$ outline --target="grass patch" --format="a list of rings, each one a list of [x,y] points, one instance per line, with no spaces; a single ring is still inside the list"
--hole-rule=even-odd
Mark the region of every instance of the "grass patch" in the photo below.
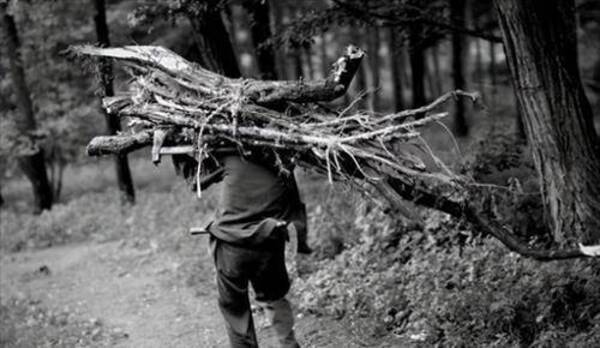
[[[121,206],[119,199],[119,193],[113,179],[112,162],[104,161],[73,168],[71,172],[67,173],[65,185],[65,200],[54,205],[51,211],[45,211],[40,215],[33,215],[25,212],[19,207],[23,201],[12,202],[9,208],[0,210],[0,249],[6,251],[19,251],[24,249],[41,248],[92,239],[102,241],[124,238],[158,238],[166,244],[173,246],[177,243],[184,243],[188,236],[187,231],[188,227],[201,225],[209,221],[214,212],[215,202],[214,190],[207,191],[202,200],[198,201],[195,196],[175,174],[168,162],[155,170],[147,160],[131,161],[137,188],[137,203],[132,206]],[[18,180],[9,187],[16,194],[22,186]]]

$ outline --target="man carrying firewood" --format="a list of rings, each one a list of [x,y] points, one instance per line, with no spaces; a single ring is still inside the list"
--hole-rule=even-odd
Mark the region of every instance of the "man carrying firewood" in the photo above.
[[[293,327],[294,321],[291,306],[285,297],[290,287],[290,282],[285,264],[284,249],[289,229],[295,229],[300,237],[298,243],[298,252],[311,252],[306,243],[306,218],[304,206],[300,199],[298,190],[292,171],[284,170],[271,159],[261,154],[239,155],[237,148],[215,150],[221,167],[210,176],[210,183],[223,181],[220,204],[215,220],[206,228],[211,235],[211,243],[217,274],[218,300],[220,309],[224,317],[229,338],[232,347],[258,347],[248,294],[248,284],[251,283],[255,293],[255,298],[265,312],[282,347],[299,347],[294,335]]]

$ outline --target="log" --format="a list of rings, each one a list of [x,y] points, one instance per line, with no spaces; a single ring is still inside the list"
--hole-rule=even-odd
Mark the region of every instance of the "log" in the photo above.
[[[98,136],[93,138],[89,143],[86,149],[87,154],[90,156],[97,156],[113,154],[118,155],[124,155],[128,153],[152,144],[153,138],[153,131],[144,131],[142,132],[126,135],[104,136]]]
[[[301,102],[330,101],[342,96],[346,91],[356,72],[365,54],[363,50],[351,45],[347,47],[346,53],[335,62],[327,78],[323,80],[311,81],[269,81],[249,80],[246,85],[248,97],[259,105],[267,105],[279,103],[284,101],[291,102]]]
[[[102,48],[86,45],[73,47],[72,51],[78,54],[113,58],[155,68],[167,74],[200,86],[210,86],[202,92],[213,93],[215,87],[227,88],[240,91],[240,98],[244,97],[257,104],[268,106],[288,102],[301,102],[330,101],[344,94],[353,78],[365,54],[363,50],[352,45],[347,47],[346,53],[335,62],[327,78],[322,80],[312,81],[266,81],[251,79],[231,79],[205,69],[196,64],[190,62],[167,49],[155,46],[127,46],[115,48]]]

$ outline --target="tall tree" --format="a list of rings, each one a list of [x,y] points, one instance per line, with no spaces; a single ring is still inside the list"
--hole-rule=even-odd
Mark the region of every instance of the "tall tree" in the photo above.
[[[282,3],[279,1],[272,2],[270,7],[271,11],[271,15],[273,20],[274,26],[274,30],[277,31],[281,29],[283,25],[284,17],[284,12],[282,8]],[[286,57],[282,47],[278,47],[275,51],[276,63],[277,61],[276,67],[278,71],[278,77],[284,79],[288,79],[287,66],[286,61]]]
[[[459,31],[453,31],[452,36],[452,74],[455,89],[465,89],[464,64],[465,55],[464,48],[464,37]],[[455,105],[455,113],[454,128],[458,136],[466,136],[468,133],[468,127],[465,115],[465,106],[463,98],[457,98]],[[450,15],[454,24],[461,27],[465,27],[465,22],[466,0],[450,0]]]
[[[297,79],[301,79],[305,77],[303,69],[302,54],[301,48],[301,43],[297,40],[291,40],[288,51],[288,55],[292,63],[293,78]],[[297,20],[299,13],[297,4],[293,2],[284,7],[286,16],[290,22]]]
[[[330,66],[328,59],[328,43],[327,36],[325,32],[322,32],[320,36],[319,53],[320,62],[321,68],[321,72],[322,78],[326,78],[329,72]]]
[[[264,80],[273,80],[277,79],[277,73],[275,61],[275,52],[271,45],[267,45],[268,41],[271,37],[270,18],[270,11],[268,1],[252,0],[244,0],[243,5],[250,17],[250,29],[255,50],[260,78]]]
[[[213,0],[206,2],[202,0],[190,0],[188,4],[184,5],[184,11],[190,22],[194,31],[194,36],[201,54],[201,64],[208,69],[225,75],[234,78],[241,77],[241,73],[238,64],[229,35],[227,31],[221,15],[221,5],[219,1]]]
[[[126,155],[115,155],[114,159],[117,181],[121,197],[121,202],[132,204],[135,202],[135,191],[128,160]],[[106,47],[110,46],[109,32],[106,17],[106,10],[104,0],[94,0],[95,10],[94,20],[95,24],[97,39],[100,46]],[[106,59],[101,59],[99,67],[101,79],[102,94],[107,97],[114,96],[113,77],[112,63]],[[121,131],[120,119],[115,115],[108,114],[104,110],[108,134],[113,135]]]
[[[574,241],[590,244],[600,244],[600,142],[594,128],[591,107],[585,95],[579,75],[577,56],[577,42],[575,26],[575,5],[573,0],[493,0],[497,11],[509,68],[523,118],[537,171],[539,176],[542,195],[555,239],[562,243]]]
[[[495,105],[495,99],[497,91],[497,87],[496,66],[496,57],[495,42],[489,42],[489,52],[490,60],[488,69],[488,73],[490,78],[490,84],[491,88],[490,92],[491,96],[491,104],[493,108]]]
[[[435,84],[436,95],[440,95],[444,92],[442,87],[443,83],[440,66],[440,59],[439,44],[434,44],[431,49],[431,54],[433,69],[433,73]]]
[[[20,50],[20,44],[14,18],[8,11],[8,5],[7,1],[0,1],[0,16],[2,16],[2,25],[7,44],[5,48],[9,59],[10,69],[14,87],[19,115],[16,120],[16,127],[23,137],[28,137],[33,142],[32,134],[37,127],[32,103],[26,81],[23,65],[23,61]],[[34,212],[39,213],[43,210],[51,208],[53,201],[53,193],[48,178],[44,156],[44,150],[40,147],[34,146],[34,150],[29,153],[18,156],[18,162],[21,169],[32,184],[34,200]]]
[[[315,72],[312,60],[312,46],[310,42],[306,41],[302,44],[301,58],[302,57],[306,67],[306,75],[307,79],[314,79],[315,73]]]
[[[381,86],[380,85],[380,71],[379,73],[380,66],[379,49],[381,42],[379,35],[380,35],[379,28],[376,26],[367,29],[367,53],[368,63],[370,67],[371,93],[371,97],[369,100],[369,110],[378,110],[380,103]]]
[[[425,81],[425,54],[424,52],[425,48],[423,44],[422,26],[417,21],[409,27],[409,58],[411,70],[412,94],[412,103],[413,107],[418,107],[424,105],[426,102],[425,87],[424,79]]]
[[[398,37],[397,28],[393,27],[389,27],[389,47],[392,81],[392,89],[394,104],[394,108],[396,112],[404,109],[402,75],[402,71],[404,68],[402,65],[402,58],[403,54]]]

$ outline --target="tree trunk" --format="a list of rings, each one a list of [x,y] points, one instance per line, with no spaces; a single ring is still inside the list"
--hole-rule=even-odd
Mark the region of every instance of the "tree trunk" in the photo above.
[[[311,80],[315,79],[314,74],[314,68],[312,60],[312,48],[310,43],[304,43],[302,46],[302,50],[301,55],[304,59],[306,68],[306,75],[305,73],[306,78]]]
[[[372,85],[373,78],[372,67],[369,61],[370,57],[369,46],[369,28],[361,28],[357,31],[357,35],[358,47],[367,47],[367,61],[361,65],[359,72],[360,75],[356,77],[359,78],[360,85],[362,85],[361,91],[366,92],[363,99],[359,105],[360,108],[374,112],[373,103],[373,83]]]
[[[432,52],[433,69],[435,80],[436,92],[436,96],[439,95],[443,94],[444,92],[442,84],[443,82],[441,74],[440,65],[440,61],[439,44],[435,44],[432,48],[431,54]]]
[[[240,71],[230,38],[225,26],[219,10],[210,7],[207,11],[199,15],[195,11],[191,10],[188,14],[188,18],[194,31],[194,35],[201,53],[202,65],[210,70],[224,75],[228,77],[235,78],[241,77]]]
[[[32,102],[30,98],[29,91],[26,83],[16,25],[13,17],[7,11],[7,2],[0,2],[0,14],[2,18],[3,29],[6,39],[7,50],[13,84],[20,116],[16,120],[17,130],[25,136],[36,130],[36,123],[34,115]],[[53,201],[52,189],[49,182],[46,167],[43,149],[39,148],[34,154],[19,156],[18,162],[21,169],[32,184],[34,200],[34,212],[39,213],[43,210],[51,208]]]
[[[390,60],[392,79],[392,89],[394,104],[394,108],[396,112],[404,109],[404,107],[402,77],[402,52],[397,35],[397,29],[394,27],[389,27],[389,46]]]
[[[520,141],[526,142],[527,137],[525,127],[525,125],[523,121],[523,116],[521,110],[521,109],[518,105],[518,98],[515,94],[516,102],[517,100],[516,115],[516,131],[517,139],[522,140]]]
[[[550,0],[546,1],[528,0],[494,0],[503,37],[505,52],[522,113],[540,182],[541,190],[548,218],[556,240],[562,243],[575,241],[590,244],[600,244],[600,144],[594,129],[591,109],[579,77],[575,25],[575,6],[572,0]]]
[[[302,61],[301,52],[299,46],[294,46],[291,51],[290,53],[292,56],[294,75],[295,79],[299,80],[304,78],[303,66]]]
[[[474,81],[477,85],[480,90],[482,85],[483,79],[483,72],[482,57],[482,53],[481,40],[478,38],[474,38],[476,39],[473,39],[475,43],[475,77]]]
[[[367,34],[368,34],[367,39],[368,54],[367,56],[370,67],[371,83],[370,88],[372,92],[370,100],[369,109],[373,111],[375,110],[379,110],[380,100],[380,72],[379,74],[380,63],[379,54],[378,54],[380,45],[379,30],[377,26],[368,29]]]
[[[495,107],[496,98],[497,90],[496,64],[496,59],[495,42],[489,42],[489,50],[490,60],[488,72],[490,79],[490,83],[491,87],[490,91],[491,97],[491,103],[492,107]]]
[[[271,37],[269,4],[267,1],[253,0],[244,0],[243,5],[249,14],[250,20],[250,29],[255,50],[255,53],[260,79],[267,80],[273,80],[277,79],[277,72],[275,64],[275,53],[271,45],[264,45]]]
[[[284,79],[288,79],[286,59],[285,53],[283,48],[279,47],[277,49],[273,48],[275,50],[276,62],[277,62],[276,66],[278,70],[278,74],[279,78]],[[278,0],[271,3],[271,13],[273,18],[274,28],[273,30],[276,32],[282,28],[282,24],[284,19],[284,12],[281,8],[281,4]]]
[[[229,37],[235,57],[240,57],[246,59],[239,59],[239,67],[241,76],[254,76],[258,77],[260,73],[256,61],[255,49],[251,37],[249,16],[245,8],[241,5],[234,4],[224,5],[222,19]],[[196,59],[195,61],[202,63],[204,59]]]
[[[464,38],[462,34],[455,31],[452,34],[452,71],[454,86],[455,89],[465,89],[464,64],[463,62],[465,58],[464,45]],[[465,107],[464,100],[457,98],[455,105],[455,118],[454,127],[455,131],[458,136],[466,136],[469,130],[465,115]],[[458,26],[463,27],[465,26],[465,22],[466,0],[450,0],[450,13],[453,23]]]
[[[128,160],[126,155],[118,155],[114,157],[117,181],[121,197],[121,202],[131,204],[135,203],[135,191]],[[95,25],[98,42],[101,47],[110,47],[109,33],[106,18],[105,0],[95,0],[95,8],[96,12],[94,18]],[[103,96],[114,96],[112,63],[106,59],[100,59],[100,63],[99,67],[100,71],[102,92]],[[121,131],[120,119],[115,115],[109,114],[104,110],[108,134],[113,135]]]
[[[425,51],[426,59],[426,77],[427,85],[426,92],[427,100],[431,100],[435,98],[437,94],[435,74],[435,70],[433,62],[432,51],[431,49]]]
[[[424,49],[422,45],[422,35],[421,25],[414,23],[409,29],[409,59],[411,68],[412,94],[413,107],[418,107],[424,105],[426,101],[424,80],[425,78],[425,60]]]
[[[328,61],[327,46],[327,37],[326,32],[322,32],[320,38],[321,38],[320,47],[320,58],[322,77],[326,78],[327,74],[328,74],[330,66]]]

